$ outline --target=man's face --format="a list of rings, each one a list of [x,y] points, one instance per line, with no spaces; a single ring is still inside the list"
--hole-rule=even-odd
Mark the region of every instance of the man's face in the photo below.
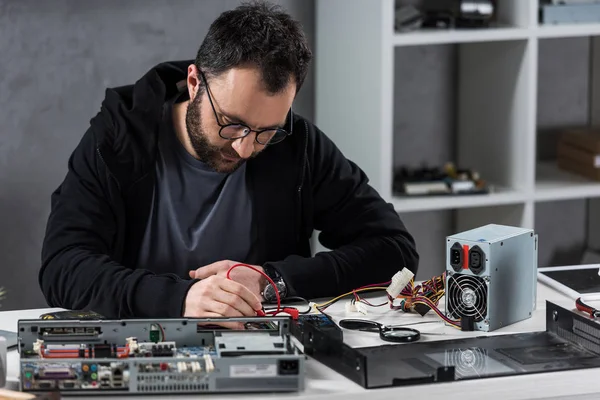
[[[251,132],[248,136],[234,140],[222,139],[219,134],[220,125],[242,123],[254,130],[259,130],[274,127],[286,128],[285,121],[295,95],[295,84],[291,83],[281,92],[273,95],[266,92],[262,86],[260,72],[254,68],[234,68],[216,77],[209,78],[208,87],[215,111],[213,110],[199,72],[195,68],[189,73],[195,73],[199,84],[205,89],[201,91],[194,90],[186,112],[186,126],[191,144],[199,160],[204,162],[217,172],[229,173],[234,171],[246,160],[259,154],[265,147],[255,141],[256,132]],[[216,112],[219,122],[215,117]]]

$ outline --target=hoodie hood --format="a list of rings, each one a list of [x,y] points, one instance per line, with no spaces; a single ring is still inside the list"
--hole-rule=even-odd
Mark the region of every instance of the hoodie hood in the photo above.
[[[109,169],[123,187],[127,187],[134,181],[141,178],[148,171],[149,163],[154,162],[157,145],[157,130],[160,124],[164,102],[177,93],[179,84],[187,79],[187,68],[194,60],[165,62],[155,66],[133,84],[124,86],[107,89],[100,111],[91,121],[91,127],[94,132],[98,152]]]

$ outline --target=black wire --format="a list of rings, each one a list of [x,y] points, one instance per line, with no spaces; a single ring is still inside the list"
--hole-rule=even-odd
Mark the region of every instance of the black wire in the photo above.
[[[305,304],[308,308],[307,310],[303,311],[299,311],[299,314],[306,314],[310,313],[312,309],[308,300],[302,297],[296,296],[291,296],[283,299],[281,303],[285,303],[286,305],[297,309],[299,307],[293,305],[294,302],[297,302]],[[267,310],[276,309],[276,305],[275,307],[269,308],[265,308],[265,312]],[[283,309],[283,304],[282,307]]]

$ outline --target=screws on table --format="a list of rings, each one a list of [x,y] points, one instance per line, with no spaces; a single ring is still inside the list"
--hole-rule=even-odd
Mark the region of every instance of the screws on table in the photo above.
[[[598,310],[584,303],[581,298],[577,298],[576,302],[576,306],[577,310],[584,312],[589,314],[591,318],[595,318],[600,317],[600,310]]]

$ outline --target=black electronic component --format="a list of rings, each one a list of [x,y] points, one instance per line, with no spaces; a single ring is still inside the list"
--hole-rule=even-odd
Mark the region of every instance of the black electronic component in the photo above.
[[[478,246],[473,246],[469,251],[469,269],[475,274],[480,274],[484,270],[485,266],[485,254],[482,249]]]
[[[306,324],[310,324],[315,326],[322,330],[327,332],[334,337],[340,340],[343,340],[343,333],[339,326],[325,314],[301,314],[299,318],[292,323],[291,332],[302,344],[306,340],[308,340],[304,333]]]
[[[151,355],[154,357],[172,357],[174,354],[174,345],[167,345],[157,344],[152,347],[151,351]]]
[[[454,243],[450,250],[450,264],[454,271],[458,272],[461,270],[463,263],[463,248],[461,244],[457,242],[455,243]]]
[[[430,307],[424,304],[418,303],[413,306],[415,312],[416,312],[422,316],[426,315],[431,309]]]
[[[474,329],[474,318],[471,316],[463,316],[460,320],[461,327],[460,325],[460,327],[462,331],[473,331]]]
[[[94,354],[95,358],[109,358],[114,357],[114,352],[112,348],[114,346],[107,344],[98,344],[94,345]]]
[[[298,375],[299,371],[299,364],[297,360],[279,360],[278,363],[278,373],[281,375]]]

